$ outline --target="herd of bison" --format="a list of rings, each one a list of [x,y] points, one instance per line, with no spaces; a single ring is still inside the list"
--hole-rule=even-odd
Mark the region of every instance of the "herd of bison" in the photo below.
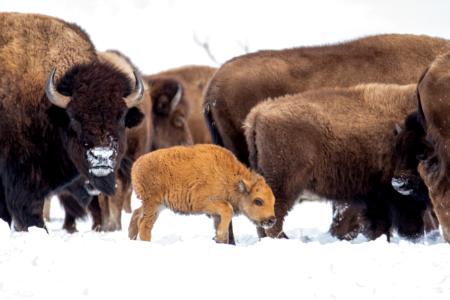
[[[132,212],[130,203],[133,189],[143,205],[133,213],[129,228],[129,237],[150,241],[153,224],[161,210],[167,208],[182,214],[208,214],[214,221],[217,242],[234,244],[231,216],[243,213],[255,224],[259,237],[287,238],[282,226],[286,215],[301,199],[318,197],[332,202],[333,218],[330,233],[340,239],[350,240],[361,234],[372,240],[385,234],[388,241],[394,232],[411,241],[417,241],[426,235],[437,236],[441,227],[445,242],[450,242],[450,41],[441,38],[402,34],[375,35],[331,45],[260,51],[233,58],[217,69],[205,66],[186,66],[151,75],[143,75],[125,55],[117,51],[98,52],[87,34],[79,26],[56,18],[38,14],[0,13],[0,217],[17,231],[26,231],[31,226],[44,227],[48,217],[49,199],[57,195],[66,212],[63,228],[71,233],[76,231],[76,220],[91,214],[95,231],[121,230],[121,211]]]

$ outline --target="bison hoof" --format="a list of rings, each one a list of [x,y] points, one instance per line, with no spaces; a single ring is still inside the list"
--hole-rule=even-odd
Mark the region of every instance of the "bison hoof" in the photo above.
[[[212,239],[216,241],[216,243],[227,244],[228,244],[229,239],[228,236],[228,232],[227,234],[221,235],[217,235]]]

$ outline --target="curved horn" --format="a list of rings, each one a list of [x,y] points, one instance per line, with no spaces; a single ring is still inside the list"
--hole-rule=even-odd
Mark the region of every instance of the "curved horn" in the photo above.
[[[175,109],[176,105],[177,106],[181,99],[182,93],[182,88],[181,84],[178,84],[178,88],[177,92],[173,98],[170,103],[170,109],[171,111]]]
[[[65,109],[70,101],[71,98],[69,96],[65,96],[57,92],[56,88],[54,85],[54,75],[56,71],[56,67],[54,67],[50,75],[47,80],[46,87],[46,93],[48,98],[51,103],[57,106]]]
[[[136,71],[133,71],[136,81],[136,85],[134,90],[132,94],[131,94],[125,98],[123,98],[128,108],[132,108],[140,103],[144,95],[144,85],[141,78],[140,77],[137,73]]]
[[[398,134],[400,134],[402,132],[402,128],[397,124],[395,124],[396,129]]]

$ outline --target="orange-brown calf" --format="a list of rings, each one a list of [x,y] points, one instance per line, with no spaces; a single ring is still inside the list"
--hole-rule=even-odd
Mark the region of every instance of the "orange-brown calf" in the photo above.
[[[242,214],[248,217],[255,225],[270,228],[276,221],[274,214],[274,207],[275,199],[271,190],[265,182],[264,178],[255,172],[251,172],[229,151],[221,147],[210,145],[198,145],[187,147],[181,146],[155,151],[140,157],[132,167],[132,184],[138,199],[142,200],[142,212],[135,211],[130,224],[129,235],[133,240],[139,231],[141,240],[150,241],[152,228],[159,214],[163,209],[168,208],[177,213],[190,214],[206,214],[213,217],[216,233],[215,240],[220,243],[228,243],[228,227],[233,215]]]

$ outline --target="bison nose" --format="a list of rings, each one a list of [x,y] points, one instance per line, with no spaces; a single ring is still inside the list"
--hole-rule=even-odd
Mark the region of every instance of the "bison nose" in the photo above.
[[[90,170],[99,168],[111,170],[114,169],[117,163],[116,159],[117,153],[114,148],[106,147],[96,147],[89,149],[86,153],[87,160]]]
[[[401,178],[393,178],[391,182],[392,186],[397,190],[405,186],[406,184],[406,180]]]
[[[268,222],[271,226],[275,224],[276,222],[276,218],[277,217],[273,216],[269,218],[268,221]]]

